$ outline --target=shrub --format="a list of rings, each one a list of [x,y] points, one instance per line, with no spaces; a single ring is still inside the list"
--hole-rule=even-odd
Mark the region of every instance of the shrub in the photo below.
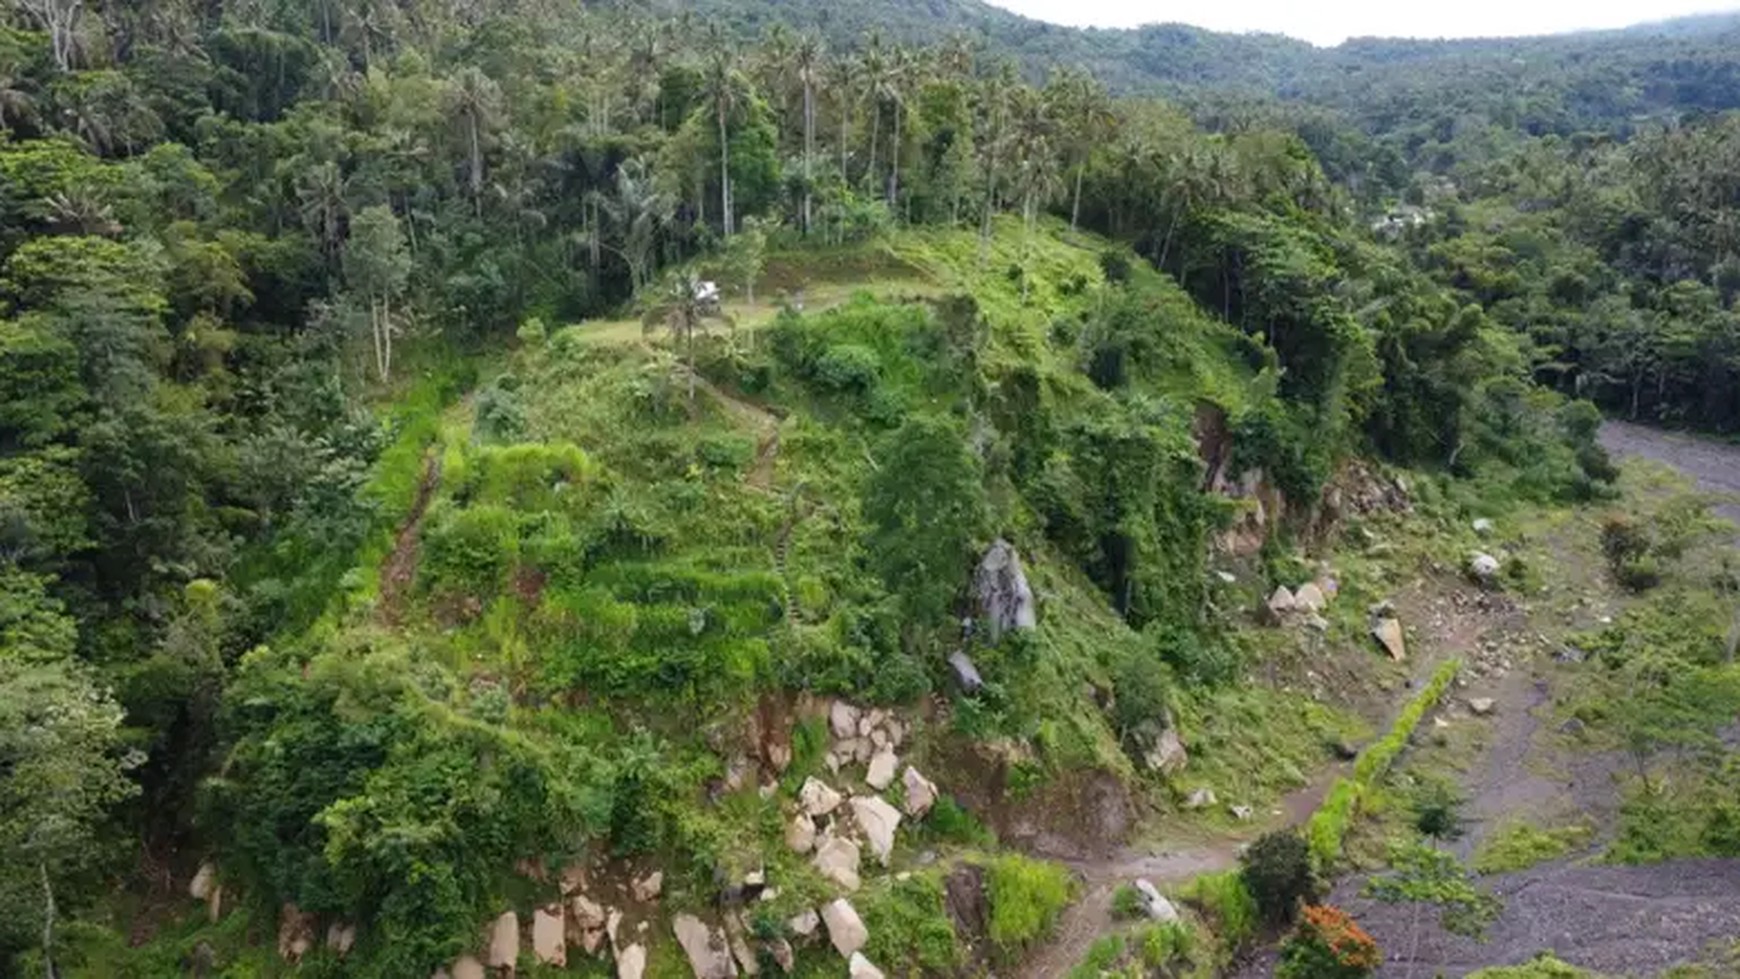
[[[1126,920],[1140,919],[1146,915],[1146,902],[1142,894],[1135,886],[1128,884],[1120,884],[1114,892],[1111,906],[1114,917]]]
[[[1251,845],[1241,858],[1241,876],[1264,918],[1277,924],[1293,920],[1300,904],[1314,896],[1318,886],[1311,860],[1310,850],[1303,836],[1294,829],[1269,832]]]
[[[435,589],[459,591],[483,599],[493,596],[508,571],[519,559],[520,547],[517,518],[512,511],[496,506],[479,506],[458,510],[445,510],[426,532],[422,571]]]
[[[1586,843],[1591,835],[1586,826],[1576,825],[1551,829],[1542,829],[1525,822],[1515,822],[1503,826],[1483,840],[1473,860],[1473,867],[1479,874],[1492,874],[1521,870],[1561,857]]]
[[[987,893],[990,913],[989,934],[993,944],[1005,951],[1016,951],[1048,935],[1062,911],[1071,899],[1072,883],[1067,871],[1061,866],[1009,853],[987,863]]]
[[[1297,928],[1282,950],[1281,963],[1276,973],[1277,979],[1362,979],[1373,974],[1382,960],[1376,942],[1346,913],[1332,906],[1312,906],[1305,909]]]
[[[1216,932],[1229,948],[1237,948],[1252,938],[1256,933],[1259,911],[1255,899],[1248,888],[1240,871],[1234,870],[1196,877],[1182,890],[1180,896],[1186,901],[1196,907],[1212,920]]]
[[[949,975],[960,963],[962,948],[945,905],[942,883],[935,875],[914,875],[903,880],[891,879],[882,886],[867,889],[856,901],[871,935],[865,953],[878,963],[903,963],[927,975]]]
[[[839,393],[866,394],[875,387],[880,369],[880,361],[875,351],[859,344],[840,344],[829,347],[815,362],[811,373],[815,383],[825,390]]]

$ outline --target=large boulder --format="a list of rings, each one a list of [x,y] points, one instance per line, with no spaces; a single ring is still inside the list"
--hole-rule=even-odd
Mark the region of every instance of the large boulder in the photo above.
[[[787,927],[793,934],[806,938],[814,935],[821,923],[820,915],[814,910],[804,910],[787,921]]]
[[[354,945],[357,935],[357,927],[353,924],[342,922],[334,922],[329,925],[326,935],[326,947],[338,957],[342,958],[347,955]]]
[[[1176,729],[1168,726],[1154,740],[1154,745],[1147,753],[1145,759],[1150,769],[1164,775],[1173,775],[1184,770],[1188,763],[1188,753]]]
[[[1277,620],[1294,611],[1296,607],[1296,597],[1285,585],[1278,586],[1265,604],[1270,615]]]
[[[885,979],[884,973],[874,965],[860,952],[854,952],[850,958],[849,965],[848,979]]]
[[[856,891],[861,885],[859,870],[861,855],[858,845],[850,840],[839,836],[828,836],[820,843],[812,862],[819,873],[848,891]]]
[[[1180,921],[1179,911],[1167,898],[1160,893],[1153,883],[1145,879],[1136,879],[1135,885],[1143,900],[1144,909],[1150,919],[1158,922],[1167,923]]]
[[[647,953],[643,945],[636,943],[628,946],[616,954],[616,971],[618,979],[642,979],[646,971]]]
[[[710,928],[695,916],[684,913],[674,916],[672,923],[673,931],[687,958],[696,979],[732,979],[737,973],[728,942],[723,934]]]
[[[814,848],[817,832],[815,822],[807,812],[798,812],[786,828],[785,839],[788,848],[797,853],[806,853]]]
[[[909,764],[903,775],[903,785],[905,792],[903,807],[908,815],[914,818],[922,818],[934,805],[938,796],[937,786]]]
[[[854,815],[870,846],[871,851],[884,866],[888,866],[901,816],[898,810],[879,796],[854,796],[850,801]]]
[[[844,801],[844,797],[837,791],[812,776],[805,781],[799,792],[799,804],[803,812],[813,818],[830,814]]]
[[[899,765],[899,759],[891,748],[885,746],[877,751],[870,760],[865,778],[866,783],[878,791],[885,790],[893,781]]]
[[[514,968],[518,960],[520,940],[519,922],[515,911],[509,910],[495,919],[490,928],[486,957],[486,964],[493,968]]]
[[[533,953],[538,962],[559,967],[565,967],[567,942],[563,908],[558,904],[543,908],[539,908],[534,911],[532,926],[532,943]]]
[[[664,876],[662,870],[655,870],[650,873],[632,882],[631,890],[635,900],[644,903],[656,900],[661,896]]]
[[[315,916],[311,913],[302,912],[294,903],[286,903],[281,909],[277,942],[278,952],[283,959],[292,963],[298,963],[314,945]]]
[[[1294,593],[1294,608],[1299,611],[1313,614],[1321,612],[1327,606],[1327,597],[1319,585],[1314,582],[1307,582],[1299,587]]]
[[[974,694],[983,689],[985,683],[972,660],[964,650],[956,650],[949,655],[948,662],[955,675],[957,683],[966,694]]]
[[[200,864],[189,885],[189,894],[194,900],[207,901],[216,887],[216,867],[208,861]]]
[[[830,706],[829,712],[830,728],[835,738],[849,738],[857,735],[857,729],[861,714],[860,708],[844,701],[835,700]]]
[[[1373,620],[1371,630],[1373,636],[1393,660],[1399,661],[1405,658],[1406,652],[1404,633],[1401,623],[1395,617],[1381,616]]]
[[[466,954],[454,962],[450,972],[452,979],[486,979],[487,971],[483,963],[474,957]]]
[[[749,945],[747,929],[741,915],[733,913],[724,917],[724,927],[731,951],[742,974],[746,976],[758,976],[761,971],[759,959]]]
[[[868,930],[852,904],[844,898],[839,898],[822,907],[820,915],[827,928],[830,942],[843,958],[849,959],[855,953],[861,950],[868,941]]]
[[[1482,583],[1490,583],[1497,575],[1500,569],[1500,561],[1488,553],[1478,552],[1471,557],[1469,564],[1470,574],[1478,581]]]
[[[974,591],[981,612],[988,624],[992,641],[998,640],[1005,632],[1036,628],[1036,607],[1033,593],[1025,576],[1016,547],[1005,540],[999,538],[989,547],[974,575]]]

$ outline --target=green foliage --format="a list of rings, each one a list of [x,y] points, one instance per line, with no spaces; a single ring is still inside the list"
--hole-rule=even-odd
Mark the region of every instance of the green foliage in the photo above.
[[[870,529],[867,545],[872,563],[891,593],[897,596],[909,621],[921,625],[935,624],[946,616],[973,563],[988,517],[980,465],[968,450],[961,430],[948,419],[918,415],[881,441],[864,493],[864,510]]]
[[[1478,938],[1502,910],[1502,900],[1475,886],[1454,855],[1416,839],[1396,844],[1389,855],[1390,871],[1368,881],[1367,890],[1370,895],[1386,902],[1418,902],[1440,908],[1442,926],[1450,932]]]
[[[1522,966],[1495,967],[1482,969],[1470,974],[1470,979],[1597,979],[1591,973],[1564,963],[1549,953],[1544,953]]]
[[[1263,917],[1272,924],[1284,924],[1293,921],[1302,905],[1309,902],[1318,892],[1320,885],[1313,867],[1307,840],[1295,830],[1281,830],[1268,833],[1253,842],[1240,856],[1240,875]]]
[[[854,896],[854,903],[870,932],[870,941],[864,952],[873,962],[888,963],[890,968],[912,974],[947,974],[962,963],[963,949],[945,905],[942,881],[938,874],[919,874],[880,883]]]
[[[1503,873],[1527,869],[1538,864],[1558,859],[1585,846],[1592,834],[1587,826],[1578,825],[1550,828],[1537,827],[1525,821],[1512,821],[1499,826],[1484,838],[1474,856],[1472,865],[1476,872],[1485,875]]]
[[[1374,788],[1406,746],[1421,721],[1438,703],[1460,670],[1460,661],[1449,660],[1439,666],[1422,691],[1404,707],[1389,731],[1384,736],[1361,752],[1351,776],[1336,781],[1322,804],[1306,824],[1305,835],[1309,841],[1312,860],[1321,871],[1331,867],[1341,856],[1344,839],[1361,802]]]
[[[1296,929],[1282,947],[1280,964],[1276,972],[1277,979],[1362,979],[1373,974],[1382,961],[1376,942],[1346,913],[1329,905],[1307,907]]]
[[[1012,955],[1047,937],[1075,890],[1067,870],[1061,866],[1015,854],[1007,854],[990,859],[986,865],[986,890],[989,907],[989,938],[1003,954]]]
[[[1144,917],[1146,913],[1146,900],[1135,886],[1128,884],[1120,884],[1114,891],[1111,904],[1112,913],[1114,917],[1126,920],[1134,920]]]
[[[1246,882],[1243,872],[1239,869],[1198,876],[1189,882],[1180,893],[1181,897],[1198,908],[1210,919],[1215,933],[1226,948],[1237,950],[1256,937],[1261,921],[1261,913],[1256,899]]]

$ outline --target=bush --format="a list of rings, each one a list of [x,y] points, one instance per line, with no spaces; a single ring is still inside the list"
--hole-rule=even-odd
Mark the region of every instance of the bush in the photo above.
[[[1293,920],[1301,903],[1314,897],[1318,886],[1306,840],[1298,831],[1289,829],[1267,833],[1250,846],[1241,858],[1241,876],[1263,917],[1272,923],[1285,923]]]
[[[989,934],[993,943],[1004,952],[1017,951],[1048,935],[1072,896],[1072,882],[1066,870],[1061,866],[1013,854],[996,857],[987,864],[987,893],[990,913]]]
[[[1240,870],[1198,876],[1182,890],[1180,896],[1210,918],[1218,935],[1229,949],[1236,949],[1255,936],[1260,910]]]
[[[495,506],[478,506],[460,510],[446,509],[425,533],[425,548],[420,575],[426,575],[432,588],[442,591],[457,591],[482,599],[492,597],[510,569],[518,562],[520,551],[517,517],[511,510]]]
[[[813,364],[812,376],[817,386],[832,392],[847,394],[867,394],[875,387],[880,369],[880,361],[875,351],[859,344],[838,344],[828,348]]]
[[[1145,900],[1142,894],[1135,886],[1128,884],[1120,884],[1114,892],[1111,905],[1113,917],[1124,920],[1133,920],[1143,918],[1147,913]]]
[[[1347,913],[1331,906],[1306,907],[1296,930],[1283,948],[1276,979],[1363,979],[1373,974],[1381,962],[1381,956],[1375,941]]]

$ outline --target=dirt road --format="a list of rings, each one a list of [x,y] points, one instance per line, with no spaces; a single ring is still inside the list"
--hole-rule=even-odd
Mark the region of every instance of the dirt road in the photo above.
[[[1599,441],[1617,460],[1641,458],[1659,462],[1678,470],[1694,480],[1705,491],[1729,497],[1714,509],[1724,517],[1740,523],[1740,445],[1701,436],[1673,432],[1638,424],[1620,421],[1607,421],[1600,428]]]

